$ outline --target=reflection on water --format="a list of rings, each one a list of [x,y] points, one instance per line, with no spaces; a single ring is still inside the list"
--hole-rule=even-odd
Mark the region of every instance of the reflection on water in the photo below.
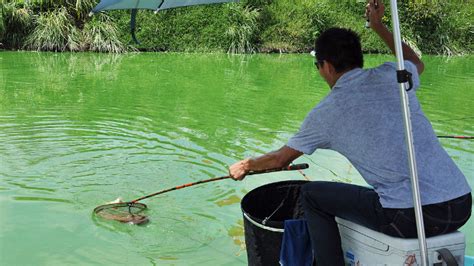
[[[0,264],[91,264],[95,263],[109,265],[121,264],[226,265],[246,265],[242,220],[239,203],[244,194],[259,185],[282,179],[304,179],[299,173],[277,173],[251,177],[242,182],[227,180],[189,188],[147,199],[149,224],[137,226],[93,219],[91,215],[93,207],[121,196],[127,200],[186,183],[227,174],[227,166],[240,158],[257,155],[279,147],[296,131],[308,111],[329,92],[327,86],[314,70],[311,57],[303,55],[274,55],[234,56],[214,54],[131,54],[125,55],[91,54],[18,53],[2,52],[0,56],[0,214]],[[427,68],[418,94],[424,110],[438,135],[474,135],[473,120],[474,76],[471,57],[449,59],[434,57],[425,57]],[[312,166],[305,173],[309,179],[333,180],[361,184],[362,180],[355,169],[340,155],[325,150],[300,159]],[[473,142],[453,139],[441,139],[442,144],[474,185]],[[468,241],[467,253],[474,255],[473,221],[464,228]],[[365,61],[370,67],[391,57],[368,56]],[[22,231],[22,240],[17,239],[17,231]]]

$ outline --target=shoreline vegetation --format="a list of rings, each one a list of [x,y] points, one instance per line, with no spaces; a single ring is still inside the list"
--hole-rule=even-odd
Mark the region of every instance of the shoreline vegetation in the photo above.
[[[0,0],[0,49],[13,50],[56,51],[70,51],[75,52],[86,51],[116,53],[132,51],[205,52],[250,53],[298,53],[307,52],[312,49],[314,40],[321,32],[330,27],[345,27],[353,29],[360,35],[364,53],[388,53],[390,52],[371,30],[364,28],[365,20],[364,16],[365,1],[356,0],[346,1],[316,0],[242,0],[238,3],[197,6],[159,11],[156,15],[153,11],[144,10],[138,11],[136,35],[141,44],[133,43],[130,33],[130,12],[121,10],[102,13],[89,17],[88,13],[100,1],[96,0]],[[448,56],[470,54],[474,53],[474,5],[471,0],[444,1],[440,0],[425,1],[419,0],[407,0],[399,3],[399,9],[401,29],[404,40],[419,53]],[[390,28],[389,6],[384,21]]]

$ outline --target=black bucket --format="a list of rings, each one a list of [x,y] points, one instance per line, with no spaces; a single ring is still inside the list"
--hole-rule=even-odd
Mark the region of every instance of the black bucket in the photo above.
[[[261,265],[266,266],[279,265],[280,252],[285,220],[302,218],[303,214],[302,207],[299,198],[301,186],[309,181],[299,181],[285,181],[268,184],[257,188],[246,194],[242,200],[241,204],[244,220],[245,239],[247,251],[248,265]]]

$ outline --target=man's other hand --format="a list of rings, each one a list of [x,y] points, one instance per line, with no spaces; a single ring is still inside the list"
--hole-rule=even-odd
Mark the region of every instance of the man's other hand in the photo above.
[[[370,22],[370,26],[373,30],[374,28],[375,27],[380,26],[382,23],[382,19],[384,15],[385,8],[383,2],[380,0],[374,1],[376,0],[369,0],[369,1],[366,7],[366,14],[365,12],[366,17]]]

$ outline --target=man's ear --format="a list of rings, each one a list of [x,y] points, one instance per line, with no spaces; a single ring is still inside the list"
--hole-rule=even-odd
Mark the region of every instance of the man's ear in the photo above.
[[[334,66],[329,62],[325,60],[324,59],[324,63],[325,67],[327,67],[326,71],[330,74],[335,75],[333,74],[337,74],[337,73]]]

